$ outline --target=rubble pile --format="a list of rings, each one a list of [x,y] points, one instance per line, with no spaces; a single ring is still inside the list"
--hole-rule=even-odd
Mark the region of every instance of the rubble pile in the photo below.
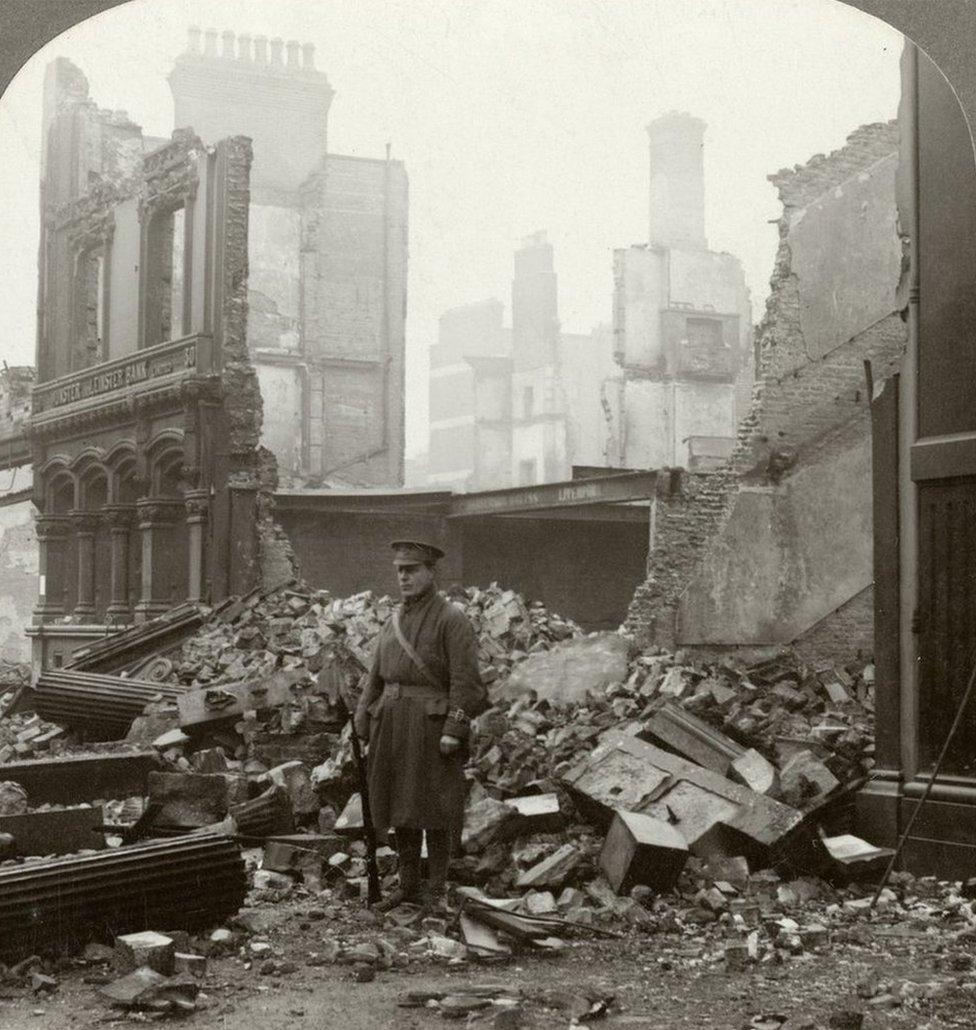
[[[59,743],[66,739],[66,728],[45,720],[35,713],[17,713],[8,715],[0,720],[0,764],[26,759],[56,751]],[[4,710],[6,701],[13,695],[0,695],[0,713]]]
[[[628,680],[611,684],[598,696],[590,695],[582,704],[569,706],[525,695],[508,704],[501,700],[479,720],[473,767],[479,780],[502,794],[517,791],[533,781],[560,777],[608,731],[623,732],[663,746],[753,788],[800,808],[821,799],[841,785],[862,781],[873,765],[873,665],[810,671],[789,651],[774,660],[743,670],[726,663],[685,664],[666,652],[639,656],[630,663]],[[527,667],[521,668],[519,677],[526,678]]]
[[[368,591],[343,599],[335,599],[326,591],[307,591],[291,586],[266,595],[255,594],[220,612],[173,656],[173,677],[184,683],[195,686],[265,677],[277,669],[300,669],[317,674],[329,656],[332,644],[339,638],[362,665],[367,668],[374,638],[393,612],[396,604],[387,596],[379,597]],[[519,594],[493,585],[486,589],[470,588],[450,592],[449,598],[465,612],[477,631],[482,672],[489,683],[505,675],[518,661],[582,633],[576,624],[551,613],[539,603],[527,603]]]

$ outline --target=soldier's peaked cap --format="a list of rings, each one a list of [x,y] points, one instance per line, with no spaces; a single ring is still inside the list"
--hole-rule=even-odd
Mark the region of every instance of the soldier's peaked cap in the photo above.
[[[394,565],[432,564],[444,556],[444,551],[436,546],[422,541],[406,540],[398,540],[391,543],[394,554]]]

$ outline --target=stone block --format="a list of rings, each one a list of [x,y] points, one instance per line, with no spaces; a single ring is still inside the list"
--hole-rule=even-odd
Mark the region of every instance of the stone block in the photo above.
[[[839,786],[839,781],[823,762],[821,762],[811,750],[801,750],[790,757],[780,770],[780,783],[783,796],[795,805],[820,799],[829,794]]]
[[[18,783],[9,780],[0,782],[0,816],[7,816],[22,815],[28,811],[28,795],[22,786]]]
[[[572,842],[561,846],[551,855],[532,866],[517,878],[515,886],[519,889],[542,887],[560,887],[576,873],[582,858],[578,848]]]
[[[520,820],[520,830],[528,833],[556,832],[564,826],[566,819],[561,809],[558,795],[554,793],[528,795],[507,799],[503,802],[516,811]]]
[[[744,753],[745,749],[698,717],[670,702],[666,702],[645,721],[642,737],[721,775],[727,775],[731,764]]]
[[[242,683],[230,683],[189,691],[180,695],[177,700],[180,727],[193,728],[222,723],[232,719],[239,719],[246,711],[261,711],[284,706],[291,700],[291,686],[301,678],[301,674],[288,670],[282,670],[262,680]]]
[[[120,973],[127,973],[142,967],[147,967],[165,976],[171,975],[174,970],[176,948],[173,940],[169,937],[154,931],[144,931],[116,937],[114,944],[114,964]]]
[[[186,974],[198,977],[202,977],[206,975],[207,969],[207,960],[206,956],[183,952],[176,952],[174,956],[174,972],[177,974]]]
[[[628,646],[627,639],[615,633],[599,633],[591,636],[561,643],[547,651],[532,655],[513,670],[502,690],[504,698],[512,699],[527,693],[534,693],[540,699],[555,705],[573,705],[582,701],[590,694],[601,696],[608,684],[625,682],[628,676]]]
[[[756,793],[768,796],[774,796],[779,790],[779,779],[777,769],[761,753],[754,749],[748,749],[732,761],[728,773],[729,778],[745,786]]]
[[[313,787],[309,771],[301,761],[293,760],[272,768],[262,779],[285,789],[291,799],[293,811],[299,814],[310,814],[318,811],[320,807],[318,797]]]
[[[149,776],[149,802],[159,806],[155,821],[156,825],[185,828],[198,828],[219,822],[227,815],[231,807],[246,800],[247,794],[246,782],[241,778],[218,774],[151,772]]]
[[[492,843],[505,839],[518,824],[519,818],[515,808],[488,795],[473,790],[466,805],[461,835],[462,849],[467,853],[481,852]]]
[[[362,809],[362,801],[360,793],[356,793],[351,796],[334,824],[335,832],[347,837],[360,836],[364,830],[364,823]]]
[[[102,806],[86,806],[82,807],[36,811],[18,815],[0,816],[0,833],[8,833],[14,838],[16,854],[22,856],[62,855],[86,849],[101,849],[105,847],[104,835],[97,829],[104,820]]]
[[[618,811],[614,818],[600,854],[600,867],[616,894],[626,895],[636,884],[644,885],[663,893],[673,887],[687,860],[689,853],[688,846],[681,834],[667,823],[655,818],[637,813]]]

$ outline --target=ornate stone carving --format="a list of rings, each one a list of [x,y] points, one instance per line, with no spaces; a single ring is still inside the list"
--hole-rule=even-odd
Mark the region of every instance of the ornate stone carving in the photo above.
[[[147,224],[157,212],[175,209],[187,203],[195,197],[199,182],[195,158],[205,150],[200,139],[187,129],[176,129],[172,135],[171,142],[145,158],[143,168],[143,178],[139,192],[139,218],[141,223]]]
[[[39,541],[46,541],[65,537],[70,532],[70,517],[63,515],[59,516],[49,515],[38,515],[35,521],[35,530]]]
[[[100,512],[86,510],[74,509],[69,512],[71,521],[77,533],[82,534],[93,534],[97,531],[100,520]]]
[[[101,511],[103,519],[113,530],[124,531],[129,529],[135,521],[136,509],[135,504],[116,504],[103,506]]]
[[[177,521],[183,510],[183,501],[178,499],[154,498],[148,498],[137,502],[136,507],[140,526],[147,526],[157,524],[167,524]]]
[[[188,494],[185,499],[185,504],[188,520],[193,520],[197,521],[205,519],[209,511],[209,498],[205,490]]]

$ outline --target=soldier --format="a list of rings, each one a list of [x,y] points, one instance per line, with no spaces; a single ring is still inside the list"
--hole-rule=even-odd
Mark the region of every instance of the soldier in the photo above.
[[[391,544],[403,604],[379,634],[369,675],[355,714],[355,732],[368,742],[368,782],[372,820],[380,836],[394,829],[399,868],[399,888],[376,907],[387,911],[405,901],[437,907],[443,904],[452,842],[460,833],[466,787],[463,773],[470,721],[488,707],[477,661],[477,643],[474,631],[466,616],[437,592],[434,567],[444,552],[431,544],[414,541],[395,541]],[[420,874],[421,845],[426,833],[429,881],[423,885]]]

